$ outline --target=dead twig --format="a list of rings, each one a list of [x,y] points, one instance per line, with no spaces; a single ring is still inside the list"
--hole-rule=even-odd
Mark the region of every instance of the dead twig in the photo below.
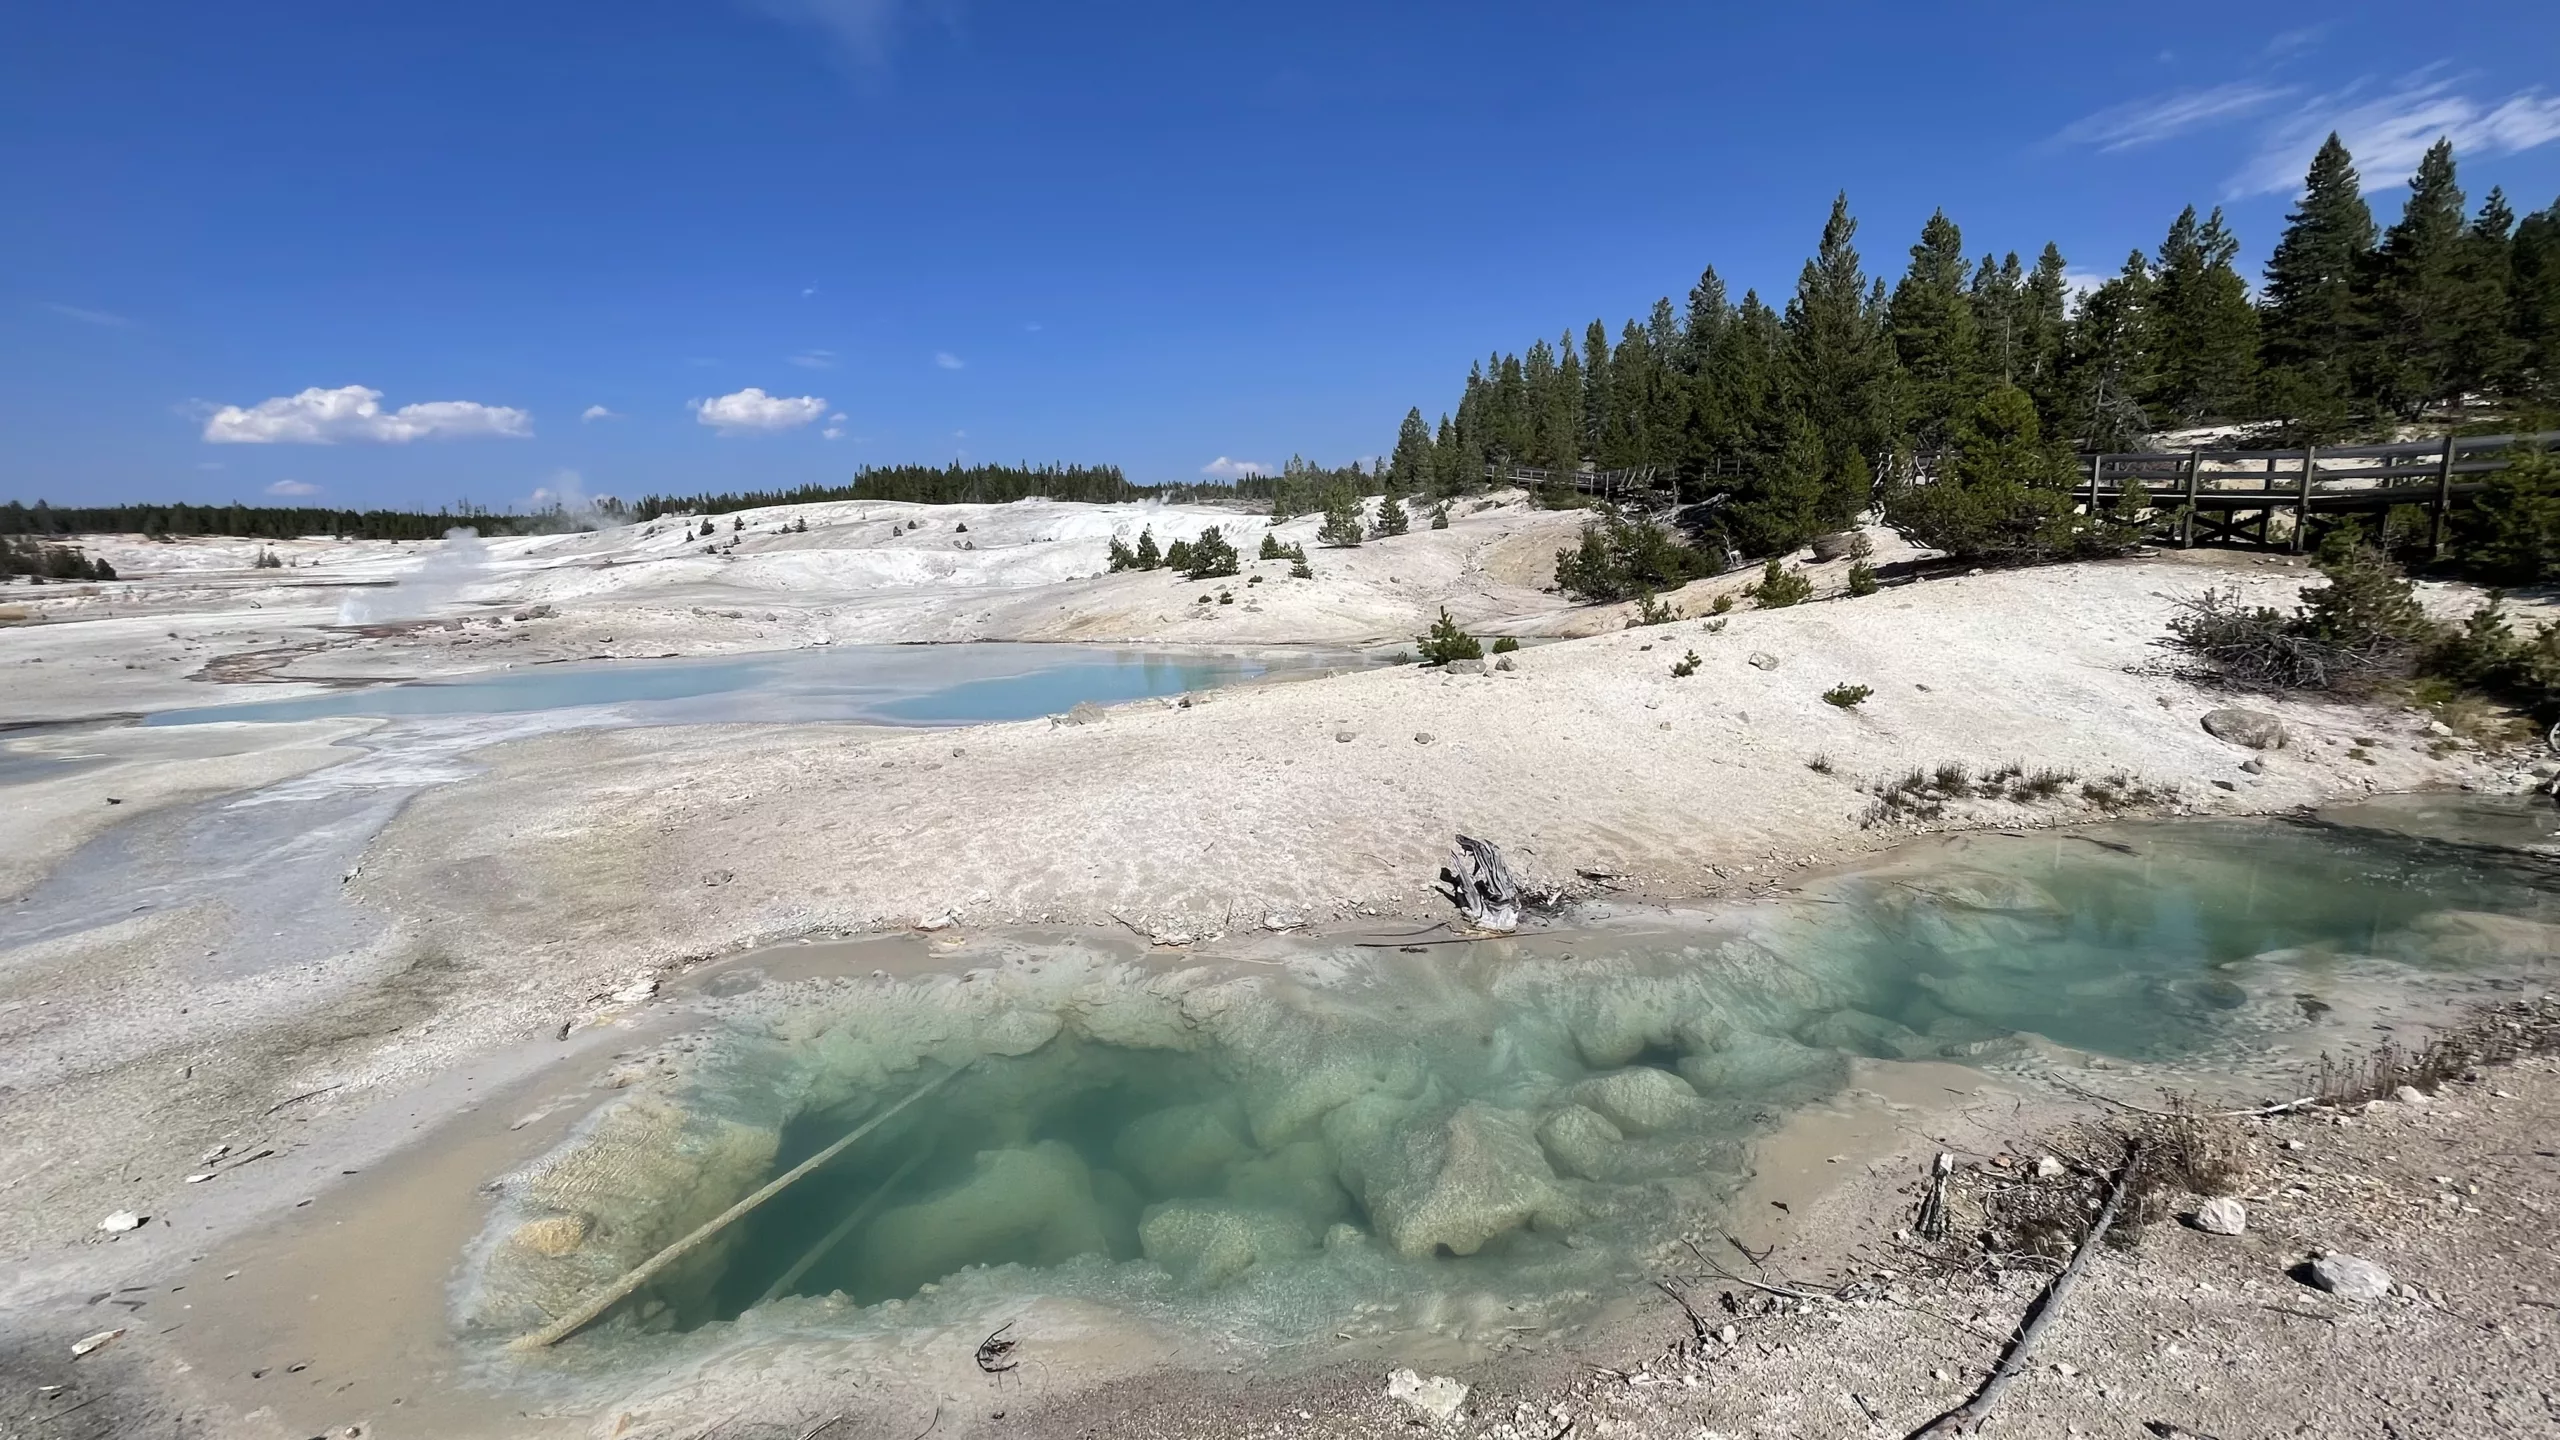
[[[1673,1300],[1687,1318],[1696,1340],[1704,1341],[1710,1337],[1711,1332],[1704,1318],[1681,1291],[1667,1281],[1656,1279],[1655,1286]]]
[[[2142,1142],[2131,1145],[2106,1200],[2066,1268],[2041,1297],[2012,1344],[1971,1399],[1913,1432],[1907,1440],[1921,1440],[1927,1436],[1958,1435],[1982,1422],[2023,1367],[2036,1342],[2060,1310],[2114,1221],[2135,1180],[2142,1153]]]
[[[1018,1342],[1012,1339],[1004,1338],[1015,1322],[1009,1321],[983,1340],[975,1350],[975,1363],[984,1374],[997,1375],[1017,1368],[1021,1361],[1010,1358]]]
[[[847,1416],[841,1413],[837,1413],[813,1424],[799,1433],[797,1440],[814,1440],[828,1430],[843,1422]]]
[[[2137,1114],[2164,1119],[2220,1119],[2265,1117],[2319,1104],[2319,1097],[2309,1096],[2262,1107],[2214,1111],[2172,1111],[2144,1107],[2053,1077],[2053,1083],[2083,1096]]]
[[[343,1087],[345,1082],[337,1082],[292,1096],[268,1108],[263,1114],[272,1115],[302,1101],[322,1095]]]

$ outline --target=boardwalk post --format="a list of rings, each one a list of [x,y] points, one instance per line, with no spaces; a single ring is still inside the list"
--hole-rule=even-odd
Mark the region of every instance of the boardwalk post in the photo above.
[[[2456,435],[2448,429],[2443,440],[2443,450],[2438,469],[2438,480],[2430,531],[2430,554],[2432,559],[2442,560],[2445,548],[2445,534],[2450,503],[2456,448]]]
[[[2087,500],[2087,514],[2093,521],[2099,513],[2099,488],[2106,457],[2103,452],[2092,457]]]
[[[2307,547],[2309,519],[2316,462],[2316,446],[2305,445],[2296,508],[2296,524],[2290,546],[2295,553],[2302,553]]]
[[[2200,475],[2200,447],[2191,447],[2188,454],[2185,481],[2185,511],[2182,519],[2180,541],[2182,548],[2193,548]]]

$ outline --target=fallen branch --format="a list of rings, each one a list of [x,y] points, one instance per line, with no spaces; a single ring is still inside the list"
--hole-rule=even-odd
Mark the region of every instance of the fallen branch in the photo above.
[[[810,1247],[759,1296],[756,1305],[771,1303],[787,1292],[822,1258],[839,1244],[863,1221],[873,1213],[897,1185],[924,1162],[931,1150],[922,1150],[912,1156],[822,1238]]]
[[[1707,1340],[1711,1333],[1704,1318],[1681,1291],[1667,1281],[1655,1280],[1655,1286],[1674,1301],[1684,1314],[1692,1328],[1694,1338],[1701,1342]]]
[[[2058,1313],[2115,1220],[2139,1169],[2143,1145],[2137,1141],[2132,1145],[2103,1206],[2067,1266],[2039,1300],[2015,1340],[1971,1399],[1913,1432],[1906,1440],[1922,1440],[1928,1436],[1959,1435],[1984,1421],[2002,1393],[2022,1369],[2035,1344]]]
[[[2315,1095],[2262,1107],[2215,1111],[2176,1111],[2155,1109],[2136,1105],[2055,1077],[2049,1077],[2059,1086],[2088,1098],[2134,1113],[2165,1119],[2218,1119],[2263,1117],[2287,1112],[2321,1103]]]
[[[1521,888],[1495,844],[1458,833],[1455,853],[1440,875],[1445,889],[1469,924],[1480,931],[1511,933],[1519,928],[1522,904]]]
[[[970,1067],[972,1059],[929,1082],[741,1200],[629,1272],[611,1286],[544,1328],[510,1342],[509,1348],[520,1351],[543,1349],[583,1328],[662,1271],[805,1175],[825,1164],[904,1109],[934,1093]]]
[[[1947,1231],[1946,1190],[1954,1167],[1954,1156],[1947,1152],[1939,1152],[1933,1162],[1929,1187],[1916,1216],[1914,1230],[1922,1239],[1935,1240],[1944,1238]]]

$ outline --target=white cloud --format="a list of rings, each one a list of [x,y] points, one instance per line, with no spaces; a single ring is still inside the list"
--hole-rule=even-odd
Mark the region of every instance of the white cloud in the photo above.
[[[898,0],[749,0],[753,7],[781,20],[801,24],[824,32],[837,44],[844,56],[860,67],[874,71],[884,65],[895,33],[899,7]]]
[[[315,495],[321,492],[320,486],[292,479],[281,479],[265,487],[265,494],[286,497],[299,497]]]
[[[592,404],[582,411],[579,418],[583,424],[603,420],[613,420],[623,418],[620,414],[601,404]]]
[[[2457,93],[2455,80],[2422,74],[2382,94],[2365,96],[2363,82],[2311,100],[2264,134],[2255,155],[2225,184],[2228,197],[2289,192],[2297,188],[2321,142],[2333,130],[2341,136],[2367,188],[2387,188],[2401,183],[2437,139],[2450,139],[2463,161],[2521,151],[2560,140],[2560,99],[2527,89],[2493,103]]]
[[[838,411],[832,414],[828,417],[831,422],[840,424],[846,421],[847,415],[843,412]]]
[[[2100,110],[2064,128],[2053,137],[2054,144],[2091,146],[2103,152],[2117,152],[2161,141],[2195,129],[2220,124],[2258,111],[2295,93],[2294,87],[2243,81],[2135,100]]]
[[[62,316],[88,324],[108,328],[133,328],[138,323],[129,318],[109,312],[56,302],[42,302],[42,308]]]
[[[939,368],[956,371],[965,367],[965,361],[951,352],[941,351],[934,354],[933,363]]]
[[[2281,32],[2269,39],[2262,53],[2270,58],[2279,58],[2315,47],[2333,27],[2328,21]]]
[[[423,438],[531,437],[531,414],[521,409],[462,401],[421,402],[387,412],[380,406],[381,392],[368,387],[352,385],[330,389],[312,387],[292,396],[270,398],[250,407],[220,406],[205,421],[202,437],[207,443],[281,443],[330,444],[346,441],[400,444]]]
[[[831,369],[836,365],[835,352],[825,349],[813,348],[789,357],[789,363],[803,368],[816,369]]]
[[[1271,467],[1257,462],[1233,459],[1222,455],[1201,468],[1201,474],[1229,479],[1263,475],[1273,473]]]
[[[821,431],[822,437],[830,441],[838,440],[844,437],[847,431],[840,425],[830,424]]]
[[[751,386],[725,396],[692,402],[699,422],[713,427],[723,436],[774,433],[804,426],[828,413],[827,401],[816,396],[786,397],[769,395],[759,387]]]
[[[807,286],[802,289],[800,293],[802,298],[808,298],[818,294],[818,287],[812,286]]]

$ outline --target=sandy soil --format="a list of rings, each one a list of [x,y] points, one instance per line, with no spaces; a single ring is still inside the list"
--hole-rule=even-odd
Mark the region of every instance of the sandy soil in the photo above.
[[[2446,740],[2413,715],[2361,706],[2278,703],[2294,741],[2261,757],[2206,735],[2197,718],[2227,700],[2178,677],[2153,645],[2177,596],[2225,583],[2281,605],[2309,573],[2281,559],[2183,556],[1895,584],[1874,597],[1701,618],[1744,574],[1689,586],[1676,625],[1628,631],[1624,607],[1573,608],[1539,589],[1576,521],[1504,504],[1358,551],[1316,551],[1313,582],[1265,562],[1232,607],[1194,603],[1209,586],[1100,571],[1108,537],[1238,521],[1222,511],[1031,505],[996,507],[807,506],[808,534],[754,511],[707,543],[660,526],[495,542],[459,563],[428,547],[294,542],[285,570],[250,570],[254,544],[104,545],[129,584],[11,590],[35,620],[0,628],[1,721],[48,722],[307,690],[334,680],[451,673],[583,656],[723,653],[889,638],[1404,645],[1442,605],[1478,630],[1532,638],[1510,669],[1458,675],[1405,667],[1112,709],[1090,724],[1024,723],[950,732],[732,726],[547,735],[479,751],[483,775],[427,789],[361,849],[327,899],[346,936],[287,964],[236,953],[244,917],[213,903],[116,913],[0,951],[0,1021],[10,1042],[0,1154],[0,1332],[54,1344],[90,1293],[156,1283],[221,1239],[271,1222],[398,1144],[438,1086],[491,1083],[603,1037],[685,965],[765,940],[866,932],[952,917],[965,929],[1039,923],[1124,926],[1170,941],[1271,926],[1447,913],[1430,886],[1455,830],[1497,839],[1528,874],[1598,900],[1755,894],[1911,833],[1865,822],[1873,783],[1920,765],[2021,763],[2154,786],[2160,813],[2264,812],[2379,790],[2522,784],[2520,762]],[[85,845],[174,846],[162,821],[357,754],[365,723],[168,731],[85,727],[9,736],[13,762],[77,754],[86,768],[12,772],[0,830],[0,893],[22,901]],[[1965,802],[1935,824],[2016,827],[2096,818],[2076,783],[2048,803]],[[173,1381],[168,1352],[120,1341],[78,1375]],[[276,1152],[236,1183],[187,1185],[216,1145]],[[1392,1418],[1365,1375],[1327,1415]],[[119,1207],[155,1218],[112,1244],[93,1227]],[[1822,701],[1841,682],[1873,687],[1855,709]],[[1808,568],[1825,597],[1840,590],[1839,564]],[[265,906],[246,855],[240,909]],[[191,1433],[268,1433],[200,1417]],[[101,1434],[75,1418],[27,1433]],[[1221,1433],[1243,1410],[1194,1416]]]

